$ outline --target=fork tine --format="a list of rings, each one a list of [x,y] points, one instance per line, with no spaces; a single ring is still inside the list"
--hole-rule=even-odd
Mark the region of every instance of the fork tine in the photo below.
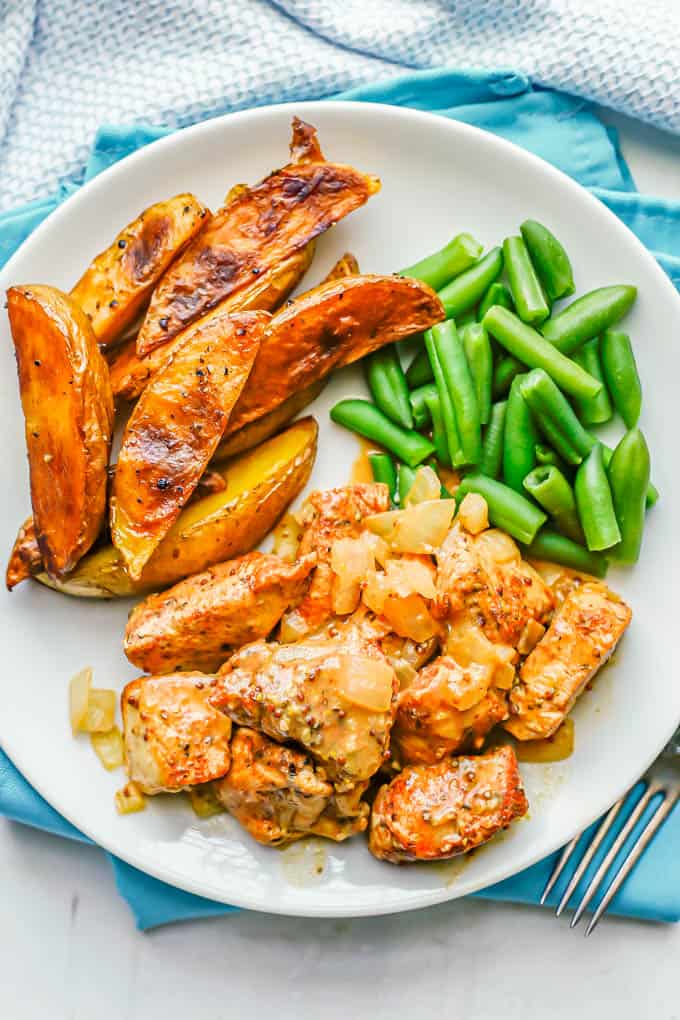
[[[579,833],[565,846],[561,854],[545,887],[539,902],[543,905],[571,856],[580,838],[581,833]]]
[[[654,794],[658,793],[660,789],[658,785],[654,784],[647,787],[634,808],[590,882],[573,916],[570,927],[575,927],[584,913],[613,862]]]
[[[568,903],[572,894],[578,885],[596,853],[609,831],[624,803],[625,797],[615,803],[604,818],[582,858],[568,885],[556,910],[556,916],[559,917]]]
[[[585,932],[586,937],[592,933],[614,896],[637,862],[658,829],[677,803],[680,794],[676,792],[662,800],[623,862],[621,867],[590,920]]]

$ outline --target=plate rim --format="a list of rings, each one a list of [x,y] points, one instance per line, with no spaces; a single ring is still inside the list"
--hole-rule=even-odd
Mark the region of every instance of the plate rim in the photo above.
[[[53,229],[62,217],[68,218],[71,206],[79,201],[83,193],[93,194],[99,189],[105,193],[110,179],[127,173],[130,167],[147,159],[149,154],[187,144],[194,136],[220,134],[224,125],[236,121],[265,119],[275,113],[283,117],[295,113],[307,118],[321,108],[366,117],[376,114],[396,121],[431,122],[450,131],[452,139],[460,134],[497,149],[502,157],[504,151],[519,157],[538,171],[553,178],[560,189],[570,191],[608,221],[613,231],[626,236],[671,299],[679,303],[680,296],[652,254],[628,226],[586,188],[555,166],[533,153],[491,132],[437,113],[370,101],[324,99],[273,104],[221,115],[175,131],[144,146],[108,167],[65,199],[24,240],[0,271],[0,288],[5,288],[16,264],[29,246],[39,245],[43,232]],[[267,904],[246,895],[228,895],[206,881],[193,880],[171,868],[157,866],[134,846],[122,853],[65,810],[31,778],[31,765],[11,739],[3,735],[0,745],[21,774],[51,807],[98,846],[122,861],[150,876],[189,893],[227,905],[287,916],[310,917],[348,917],[377,916],[422,908],[466,896],[512,877],[552,854],[576,835],[576,831],[528,854],[522,866],[497,867],[492,881],[466,880],[464,871],[453,883],[435,889],[416,889],[398,894],[407,902],[382,904],[376,903],[340,905],[331,909],[324,905],[302,904],[298,907],[276,903]],[[649,755],[642,770],[616,784],[616,794],[605,803],[587,813],[587,818],[577,831],[583,831],[629,790],[659,754],[677,727],[679,720],[673,720],[663,741]]]

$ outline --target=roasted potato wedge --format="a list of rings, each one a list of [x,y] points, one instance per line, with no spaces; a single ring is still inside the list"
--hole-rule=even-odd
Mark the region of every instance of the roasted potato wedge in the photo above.
[[[188,192],[150,206],[120,232],[109,247],[96,256],[71,291],[71,296],[87,315],[99,344],[104,347],[115,343],[140,314],[155,285],[172,260],[180,253],[207,222],[209,212],[196,197]]]
[[[221,462],[253,448],[276,433],[314,400],[325,389],[328,379],[322,379],[294,393],[269,413],[245,426],[227,438],[222,440],[218,446],[213,458],[213,462]]]
[[[337,261],[330,270],[322,282],[325,283],[335,280],[357,275],[361,274],[358,261],[353,254],[346,252]]]
[[[196,500],[186,507],[154,552],[138,580],[132,580],[125,569],[121,554],[111,545],[104,546],[83,559],[74,572],[62,581],[55,581],[42,572],[36,579],[54,589],[74,596],[103,598],[122,597],[164,589],[182,579],[223,561],[250,551],[262,540],[306,483],[311,472],[316,454],[318,427],[313,418],[305,418],[295,423],[285,431],[219,469],[227,484],[223,491]]]
[[[270,175],[254,187],[236,192],[200,233],[165,275],[152,296],[145,320],[137,338],[137,352],[143,356],[174,337],[189,324],[223,301],[252,286],[254,281],[276,272],[280,260],[302,249],[332,225],[365,203],[380,187],[379,181],[346,165],[327,162],[320,153],[313,128],[296,121],[293,126],[292,154],[295,161]]]
[[[140,398],[125,428],[113,483],[110,504],[110,520],[112,543],[121,553],[131,577],[136,580],[157,545],[167,533],[194,491],[219,442],[231,412],[250,372],[269,316],[264,312],[251,312],[233,316],[222,310],[203,326],[199,324],[187,330],[185,341],[164,368],[156,374]]]
[[[31,516],[21,525],[14,544],[6,570],[6,587],[10,591],[20,583],[44,569],[33,517]]]
[[[225,437],[236,433],[243,427],[267,414],[293,394],[326,376],[335,368],[352,363],[384,345],[425,329],[444,318],[444,310],[435,292],[426,285],[413,279],[394,276],[361,275],[330,281],[308,292],[274,315],[267,329],[250,376],[227,426]]]
[[[233,312],[261,310],[268,311],[277,308],[299,282],[311,263],[316,243],[312,242],[304,248],[282,259],[267,277],[258,277],[257,282],[247,289],[239,292],[203,317],[199,322],[206,323],[212,316],[221,315],[226,310]],[[138,356],[135,339],[129,340],[109,353],[110,376],[114,397],[121,400],[134,400],[143,390],[154,373],[163,367],[184,340],[187,331],[183,331],[172,340],[156,348],[144,357]]]
[[[234,648],[268,636],[287,608],[302,596],[317,558],[311,554],[291,564],[274,555],[252,552],[239,558],[218,564],[180,582],[163,593],[151,595],[137,606],[130,615],[125,633],[124,650],[128,660],[145,672],[160,675],[182,669],[197,669],[207,673],[215,672],[225,661]]]
[[[113,402],[107,367],[87,317],[69,296],[53,287],[39,285],[10,288],[7,294],[8,313],[16,353],[29,463],[32,507],[37,540],[47,572],[54,578],[63,577],[92,545],[101,530],[106,505],[107,467],[113,427]]]

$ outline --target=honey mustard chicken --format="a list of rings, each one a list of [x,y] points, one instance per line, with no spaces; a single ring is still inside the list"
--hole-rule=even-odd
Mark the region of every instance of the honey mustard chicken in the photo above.
[[[404,768],[393,781],[379,789],[373,805],[370,827],[369,849],[378,858],[392,862],[443,860],[468,851],[486,842],[495,834],[526,813],[528,807],[514,751],[506,745],[481,756],[448,758],[434,765],[417,765]]]
[[[228,771],[230,763],[231,720],[215,709],[209,699],[213,678],[199,673],[178,673],[160,677],[141,677],[127,684],[121,696],[126,764],[130,778],[146,794],[173,793],[192,786],[220,778]]]
[[[218,682],[211,695],[211,703],[238,724],[260,730],[277,741],[296,741],[324,767],[330,780],[343,792],[375,774],[387,756],[398,685],[394,670],[375,642],[367,638],[358,630],[347,629],[339,638],[318,637],[287,645],[261,641],[246,645],[226,662],[218,674]]]
[[[281,846],[308,835],[314,834],[340,841],[367,828],[369,808],[360,798],[367,785],[363,782],[345,794],[339,794],[310,756],[291,747],[284,746],[249,728],[241,727],[235,730],[231,743],[231,766],[226,776],[214,785],[215,793],[224,806],[258,842],[273,846]]]
[[[284,630],[297,636],[302,636],[318,628],[333,616],[333,591],[336,576],[331,565],[332,547],[337,540],[357,538],[364,529],[364,523],[367,516],[389,509],[389,493],[386,485],[379,483],[366,483],[313,492],[306,501],[301,512],[301,523],[304,529],[298,552],[300,557],[314,552],[318,560],[309,589],[297,608],[284,616]]]
[[[279,621],[285,609],[303,595],[316,558],[310,554],[291,564],[273,555],[253,552],[189,577],[162,593],[150,596],[138,605],[131,614],[126,628],[124,649],[128,659],[140,668],[155,674],[181,669],[198,669],[208,672],[218,669],[234,648],[267,636]]]
[[[510,694],[510,717],[504,724],[506,729],[521,741],[547,738],[558,729],[587,683],[612,653],[630,622],[632,614],[630,608],[603,583],[587,582],[574,588],[557,610],[545,635],[534,648],[521,667],[519,681]]]
[[[442,654],[419,673],[410,685],[399,694],[392,750],[401,763],[433,763],[454,752],[479,750],[491,729],[509,716],[508,694],[515,677],[515,665],[531,637],[538,639],[554,603],[553,595],[538,573],[522,559],[516,544],[505,534],[493,528],[472,536],[457,519],[437,553],[438,573],[434,611],[446,621],[447,636],[443,641]]]

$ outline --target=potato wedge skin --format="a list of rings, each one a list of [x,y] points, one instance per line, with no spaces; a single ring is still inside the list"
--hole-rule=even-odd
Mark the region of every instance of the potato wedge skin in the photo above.
[[[331,268],[322,282],[326,283],[333,280],[342,279],[351,276],[360,275],[360,270],[358,261],[352,253],[346,251]]]
[[[315,555],[309,555],[291,564],[274,555],[252,552],[241,557],[219,564],[179,582],[165,592],[149,596],[131,612],[125,632],[124,650],[129,661],[145,672],[160,675],[182,669],[197,669],[207,673],[216,672],[234,648],[268,636],[287,608],[303,595],[316,560]]]
[[[253,278],[265,273],[286,256],[303,248],[332,225],[365,203],[379,188],[379,182],[346,165],[321,161],[294,162],[275,172],[253,187],[237,192],[204,228],[165,275],[152,296],[145,320],[137,338],[137,351],[142,356],[173,337],[188,325],[227,298],[252,284]]]
[[[113,401],[107,366],[99,350],[88,318],[69,296],[53,287],[37,285],[11,288],[7,294],[8,313],[15,347],[29,461],[31,496],[37,540],[47,572],[56,579],[65,575],[92,545],[100,531],[105,515],[108,461],[113,427]]]
[[[148,207],[119,233],[110,246],[96,256],[71,291],[71,296],[87,315],[99,343],[103,348],[116,342],[141,311],[153,288],[171,262],[187,245],[204,225],[210,213],[193,194],[183,193]]]
[[[33,518],[31,515],[20,527],[6,569],[6,587],[10,591],[20,583],[43,569],[43,563]]]
[[[238,292],[197,321],[203,322],[224,311],[234,312],[260,310],[271,311],[283,302],[303,277],[313,258],[315,242],[312,242],[303,249],[284,258],[266,274],[262,274],[252,286]],[[143,357],[137,353],[135,340],[131,339],[110,352],[109,363],[111,383],[114,395],[119,400],[134,400],[143,390],[152,376],[165,365],[184,338],[186,329],[166,343],[159,346]]]
[[[83,560],[72,574],[62,581],[55,581],[42,572],[36,579],[47,586],[73,596],[102,598],[123,597],[160,590],[215,564],[246,553],[257,546],[304,487],[310,476],[316,455],[318,427],[313,418],[304,418],[296,422],[283,432],[254,449],[219,468],[227,483],[225,490],[194,501],[184,509],[170,531],[157,547],[137,581],[132,580],[125,569],[120,553],[111,545],[96,550]]]
[[[111,541],[121,553],[132,578],[137,580],[153,551],[172,525],[191,496],[219,442],[232,409],[248,377],[269,317],[266,312],[249,312],[234,316],[222,311],[203,326],[192,327],[168,364],[156,374],[139,399],[125,428],[113,482],[110,504]]]
[[[321,393],[327,384],[328,379],[321,379],[307,387],[294,393],[269,413],[243,427],[237,432],[220,442],[213,457],[213,462],[220,463],[255,447],[278,432]]]
[[[444,310],[435,292],[425,284],[410,278],[393,276],[359,275],[332,280],[308,292],[274,315],[267,329],[250,376],[227,426],[225,438],[274,409],[295,392],[326,376],[335,368],[352,363],[384,345],[425,329],[444,318]]]

